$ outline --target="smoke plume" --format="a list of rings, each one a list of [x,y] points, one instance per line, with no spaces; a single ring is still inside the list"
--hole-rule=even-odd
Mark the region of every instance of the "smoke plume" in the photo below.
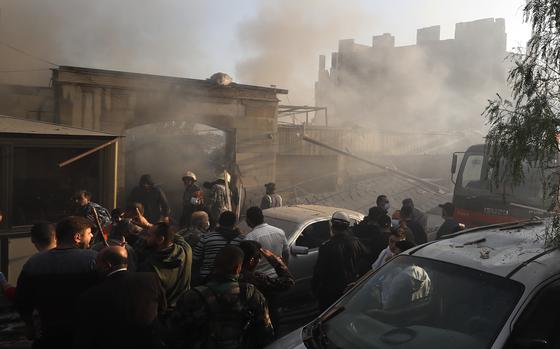
[[[106,0],[1,0],[0,5],[1,12],[0,27],[0,40],[39,58],[34,58],[0,45],[0,81],[6,83],[29,84],[46,84],[50,75],[48,69],[54,67],[43,60],[57,64],[168,75],[191,76],[207,71],[208,60],[199,38],[211,9],[201,0],[188,1]],[[31,70],[28,74],[19,70]],[[35,69],[45,69],[42,73]]]
[[[331,50],[336,47],[338,39],[355,37],[358,32],[371,26],[372,17],[368,16],[358,0],[341,1],[333,0],[269,0],[257,2],[259,7],[255,17],[244,22],[239,29],[239,40],[242,47],[254,54],[239,63],[236,70],[236,79],[244,82],[267,86],[273,84],[290,90],[289,100],[293,104],[313,104],[313,84],[316,78],[318,55]]]

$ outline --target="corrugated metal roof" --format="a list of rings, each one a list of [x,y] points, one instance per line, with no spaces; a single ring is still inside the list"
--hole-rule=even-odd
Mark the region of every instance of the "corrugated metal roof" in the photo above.
[[[16,134],[39,135],[75,136],[94,137],[117,137],[116,135],[85,129],[66,126],[58,124],[44,122],[40,121],[30,120],[1,115],[0,116],[0,134]]]

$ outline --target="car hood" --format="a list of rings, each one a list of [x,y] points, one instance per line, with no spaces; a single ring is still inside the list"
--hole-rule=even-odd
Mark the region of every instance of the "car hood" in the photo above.
[[[268,349],[305,349],[306,347],[302,340],[302,331],[303,327],[302,327],[292,332],[277,340],[265,348]]]

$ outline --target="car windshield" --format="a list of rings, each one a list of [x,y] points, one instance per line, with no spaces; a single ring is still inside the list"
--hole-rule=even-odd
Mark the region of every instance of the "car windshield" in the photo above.
[[[304,330],[307,347],[328,348],[450,348],[458,349],[489,348],[523,292],[524,286],[517,282],[479,271],[439,261],[409,256],[399,256],[366,279],[323,316],[322,323],[317,321],[307,326]]]

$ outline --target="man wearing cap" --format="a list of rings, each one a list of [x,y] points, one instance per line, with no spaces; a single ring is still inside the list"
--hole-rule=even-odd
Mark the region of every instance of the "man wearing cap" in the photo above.
[[[454,212],[455,208],[453,204],[448,202],[444,204],[438,206],[442,208],[442,215],[444,222],[440,227],[437,232],[436,237],[438,240],[447,235],[452,234],[461,230],[462,226],[455,220],[454,216]]]
[[[231,201],[231,197],[228,197],[228,194],[226,190],[226,185],[229,185],[230,177],[229,173],[225,171],[218,175],[214,182],[210,183],[211,187],[211,194],[209,199],[208,206],[212,226],[214,226],[223,212],[230,211],[232,210]]]
[[[312,290],[318,300],[320,310],[324,310],[339,298],[349,284],[356,281],[365,271],[365,263],[366,249],[360,241],[349,233],[350,219],[346,212],[338,211],[333,214],[331,221],[331,238],[320,246],[317,261],[314,270],[312,282]]]
[[[275,193],[276,188],[275,183],[270,182],[270,183],[265,184],[266,191],[266,195],[262,198],[260,207],[262,208],[260,209],[266,209],[276,207],[281,207],[282,205],[282,197],[278,194]]]
[[[133,189],[127,202],[132,203],[134,202],[143,204],[144,210],[144,216],[150,223],[154,224],[161,221],[169,222],[170,209],[166,195],[160,187],[156,186],[150,174],[143,174],[139,181],[139,185]]]
[[[197,179],[196,175],[191,171],[186,171],[182,178],[185,188],[183,195],[183,204],[182,213],[180,221],[180,226],[188,228],[190,225],[191,217],[193,212],[197,211],[202,210],[204,202],[203,194],[200,188],[196,183]]]

